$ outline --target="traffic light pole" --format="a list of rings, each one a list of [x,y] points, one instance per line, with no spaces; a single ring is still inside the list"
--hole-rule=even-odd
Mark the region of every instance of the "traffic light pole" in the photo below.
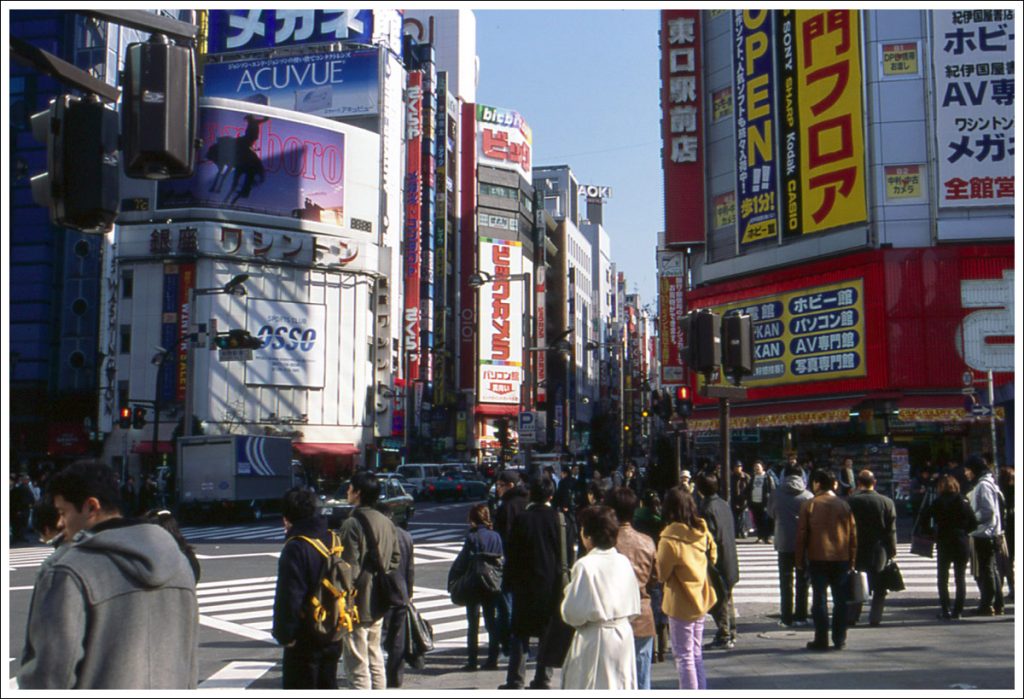
[[[731,504],[731,462],[730,453],[729,402],[728,398],[723,397],[719,399],[719,417],[720,437],[723,472],[721,487],[722,491],[722,497],[727,503]]]

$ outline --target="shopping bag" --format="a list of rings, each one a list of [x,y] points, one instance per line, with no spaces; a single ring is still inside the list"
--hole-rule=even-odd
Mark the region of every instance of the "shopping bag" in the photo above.
[[[934,557],[935,541],[934,536],[927,534],[913,534],[910,552],[914,555],[932,558]]]
[[[851,592],[850,601],[853,603],[865,603],[870,599],[869,586],[867,573],[862,571],[852,573],[850,577],[851,585]]]
[[[905,590],[905,585],[902,574],[895,560],[890,559],[880,574],[880,584],[887,590],[893,592],[899,592]]]

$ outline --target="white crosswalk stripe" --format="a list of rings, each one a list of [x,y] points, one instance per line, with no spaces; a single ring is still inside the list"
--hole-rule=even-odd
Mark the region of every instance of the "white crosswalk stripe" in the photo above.
[[[50,546],[35,546],[30,548],[10,549],[8,558],[10,571],[22,568],[32,568],[40,566],[55,550]]]

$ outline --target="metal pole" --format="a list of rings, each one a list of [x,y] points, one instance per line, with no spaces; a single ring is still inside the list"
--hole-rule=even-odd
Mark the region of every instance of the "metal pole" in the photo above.
[[[154,398],[154,412],[153,425],[152,448],[152,455],[157,455],[160,418],[160,382],[161,374],[166,358],[166,353],[161,356],[160,362],[157,365],[156,391]]]
[[[671,487],[680,486],[682,469],[683,439],[684,432],[679,425],[675,430],[676,442],[676,455],[674,475]],[[648,473],[650,473],[650,466],[648,466]]]
[[[719,405],[720,435],[723,473],[721,485],[722,497],[727,503],[731,503],[731,472],[730,455],[729,432],[729,402],[727,398],[719,398]]]
[[[531,404],[532,388],[532,373],[531,368],[532,354],[529,348],[533,346],[531,295],[531,288],[532,278],[530,272],[524,272],[523,277],[525,288],[523,315],[523,380],[521,385],[520,404],[520,413],[522,413],[524,405],[529,408]],[[531,479],[534,475],[531,454],[532,444],[522,444],[524,455],[524,465],[527,474]]]
[[[987,380],[988,400],[990,411],[990,422],[992,453],[992,465],[994,473],[998,476],[998,455],[996,416],[995,412],[993,372],[990,369],[987,373]]]
[[[404,386],[405,418],[403,422],[404,454],[404,463],[408,461],[410,456],[409,452],[410,444],[410,433],[412,426],[412,418],[411,399],[412,397],[411,384],[408,373],[408,361],[409,353],[408,348],[405,348],[402,356],[402,371],[404,382]]]
[[[195,343],[197,331],[196,320],[197,311],[196,306],[196,295],[194,287],[189,287],[187,298],[189,317],[187,335],[186,376],[183,436],[188,437],[193,435],[193,422],[195,393],[194,385],[195,375]]]

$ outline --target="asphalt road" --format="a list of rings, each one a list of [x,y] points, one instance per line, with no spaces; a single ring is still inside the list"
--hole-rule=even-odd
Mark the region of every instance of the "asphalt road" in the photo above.
[[[908,590],[891,596],[881,628],[852,628],[845,652],[809,655],[802,647],[811,636],[811,629],[788,629],[777,626],[777,579],[772,548],[743,539],[740,543],[741,580],[734,592],[739,614],[739,641],[735,650],[708,652],[705,657],[709,688],[728,690],[771,689],[842,690],[942,690],[962,688],[1021,690],[1021,666],[1014,639],[1021,638],[1011,603],[1008,616],[945,623],[937,621],[934,561],[900,555]],[[237,526],[185,528],[186,535],[196,544],[203,568],[199,589],[201,622],[199,675],[201,687],[232,689],[280,689],[280,650],[269,636],[277,559],[284,538],[279,519]],[[469,503],[419,503],[410,528],[416,542],[416,605],[434,626],[437,648],[421,671],[407,670],[405,689],[493,689],[504,680],[504,661],[500,672],[461,673],[457,669],[465,663],[465,612],[451,604],[445,591],[448,568],[461,546]],[[13,548],[9,553],[9,602],[6,608],[11,678],[16,674],[21,654],[31,587],[39,564],[50,552],[40,546]],[[654,689],[675,689],[678,685],[672,661],[653,665]],[[978,593],[969,579],[968,608]],[[714,632],[714,623],[707,621],[707,636]],[[481,623],[481,646],[487,643]]]

